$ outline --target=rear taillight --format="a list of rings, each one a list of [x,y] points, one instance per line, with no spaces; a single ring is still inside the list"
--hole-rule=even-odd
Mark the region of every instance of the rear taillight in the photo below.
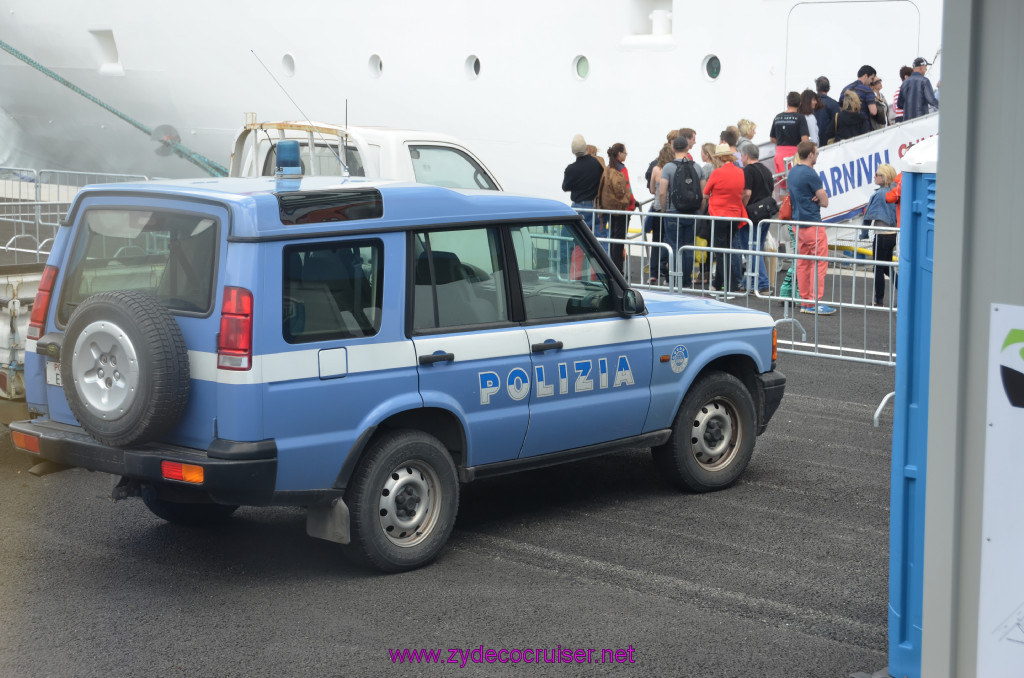
[[[45,323],[58,269],[53,266],[47,265],[43,271],[31,313],[27,334],[28,340],[37,340],[43,335]]]
[[[31,452],[38,453],[40,452],[39,443],[39,438],[17,431],[12,431],[11,435],[14,446],[20,449]]]
[[[218,348],[218,368],[228,370],[251,370],[252,362],[253,297],[251,292],[243,288],[233,287],[224,288]]]
[[[202,484],[204,481],[204,469],[200,466],[168,461],[165,460],[161,462],[161,474],[163,478],[196,484]]]

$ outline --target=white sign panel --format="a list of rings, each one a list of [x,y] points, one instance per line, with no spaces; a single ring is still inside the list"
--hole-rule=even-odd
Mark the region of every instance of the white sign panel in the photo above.
[[[1018,678],[1024,674],[1024,374],[1024,307],[994,304],[991,310],[987,400],[987,432],[984,451],[984,473],[977,675],[981,678]]]
[[[862,210],[876,189],[874,182],[874,174],[877,167],[883,164],[892,164],[899,173],[906,169],[900,159],[914,144],[938,134],[938,113],[932,114],[835,144],[820,147],[815,169],[819,174],[829,197],[829,206],[821,210],[823,220],[836,220],[850,216],[858,216],[856,210]]]

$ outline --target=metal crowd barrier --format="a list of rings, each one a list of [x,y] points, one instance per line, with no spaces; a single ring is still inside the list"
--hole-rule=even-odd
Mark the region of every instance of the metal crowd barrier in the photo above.
[[[19,263],[40,262],[45,260],[62,218],[67,212],[78,191],[85,185],[148,180],[145,175],[98,173],[0,167],[0,253],[8,254],[0,263]]]
[[[634,239],[597,238],[601,242],[623,244],[626,249],[624,275],[635,286],[702,295],[767,311],[777,320],[780,352],[887,366],[895,365],[896,290],[894,284],[897,262],[873,259],[873,242],[857,238],[857,231],[892,231],[892,227],[882,227],[774,220],[761,221],[760,229],[769,229],[779,246],[775,250],[760,251],[759,237],[745,247],[714,246],[716,230],[731,220],[704,215],[680,215],[656,213],[639,213],[641,217],[657,219],[689,219],[696,223],[711,222],[709,240],[701,242],[694,240],[680,245],[668,262],[668,281],[651,283],[646,267],[650,266],[654,252],[671,249],[666,243],[651,241],[646,232]],[[818,295],[817,276],[811,276],[814,312],[801,314],[801,306],[812,302],[796,295],[795,271],[798,261],[813,267],[826,266],[825,286]],[[828,255],[802,254],[795,250],[800,228],[825,227],[828,240]],[[875,268],[889,268],[893,273],[885,277],[885,306],[873,306]],[[722,277],[723,289],[711,289],[712,268],[703,269],[698,263],[703,256],[709,262],[719,258],[724,269]],[[740,277],[743,293],[729,289],[730,268],[733,255],[747,262]],[[614,215],[636,216],[637,212],[577,208],[577,212],[598,218]],[[763,259],[768,268],[770,292],[759,291],[757,282]],[[695,256],[691,280],[683,280],[683,255],[688,251]],[[794,268],[793,283],[783,296],[781,288],[789,268]],[[819,303],[835,308],[835,314],[826,316],[819,313]],[[752,224],[747,218],[732,223],[743,223],[749,235]]]
[[[697,292],[721,298],[728,298],[732,293],[728,289],[712,290],[710,269],[706,275],[699,276],[691,269],[691,280],[683,280],[683,251],[695,250],[693,267],[709,265],[713,254],[734,252],[726,249],[712,247],[717,232],[720,236],[721,229],[729,228],[728,223],[737,224],[742,223],[747,230],[752,227],[749,219],[729,219],[704,215],[685,215],[654,212],[638,212],[577,208],[576,211],[583,215],[592,215],[596,219],[611,215],[640,216],[643,221],[650,217],[658,222],[655,232],[664,232],[667,220],[673,222],[678,219],[693,221],[695,233],[697,223],[709,222],[708,238],[702,246],[694,240],[673,252],[670,245],[662,241],[647,240],[648,232],[641,230],[633,238],[619,239],[598,236],[599,243],[624,245],[626,254],[623,269],[624,276],[638,287],[654,287],[678,292],[687,291]],[[651,263],[656,259],[651,255],[662,252],[672,255],[667,258],[667,276],[664,284],[657,272],[650,270]],[[638,258],[641,275],[634,279],[633,257]],[[725,256],[725,262],[724,281],[731,271],[731,261]]]

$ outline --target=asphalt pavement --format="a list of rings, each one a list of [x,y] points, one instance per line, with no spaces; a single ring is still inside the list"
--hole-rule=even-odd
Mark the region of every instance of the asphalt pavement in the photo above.
[[[459,518],[447,550],[428,568],[399,575],[376,575],[348,566],[335,545],[307,537],[301,509],[244,507],[224,526],[204,530],[172,526],[151,515],[138,499],[112,503],[113,477],[75,469],[37,478],[26,473],[33,462],[6,443],[0,447],[0,676],[589,676],[593,675],[839,677],[885,667],[891,419],[891,408],[878,429],[871,427],[873,410],[893,385],[892,368],[783,354],[778,367],[788,376],[787,394],[738,485],[708,496],[679,493],[660,478],[645,449],[629,449],[604,458],[463,485]],[[475,663],[470,649],[548,650],[547,658],[566,658],[565,649],[632,649],[633,663]],[[394,664],[388,650],[439,648],[445,665]]]

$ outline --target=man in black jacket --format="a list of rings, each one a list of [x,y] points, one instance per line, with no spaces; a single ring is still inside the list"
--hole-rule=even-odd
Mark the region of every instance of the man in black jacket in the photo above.
[[[774,181],[771,171],[759,161],[759,147],[750,142],[741,145],[740,150],[745,178],[745,186],[741,196],[753,225],[749,235],[750,241],[748,247],[754,249],[752,240],[756,232],[758,236],[758,251],[764,251],[768,228],[759,226],[759,218],[771,218],[778,211],[773,199],[770,203],[765,199],[771,199],[774,188]],[[770,294],[771,288],[764,257],[760,256],[758,263],[758,291],[763,294]],[[769,205],[767,216],[757,217],[751,208],[763,202]],[[754,265],[752,260],[749,265]]]
[[[815,113],[819,132],[819,145],[826,145],[835,135],[835,117],[840,109],[839,103],[828,95],[830,88],[830,83],[827,77],[821,76],[814,80],[821,106]]]
[[[575,162],[565,167],[562,190],[569,192],[573,208],[580,208],[593,209],[601,177],[604,170],[599,160],[586,152],[586,143],[582,135],[576,134],[571,143],[571,149],[576,158]],[[583,214],[584,219],[593,232],[594,229],[595,214],[587,212]]]

